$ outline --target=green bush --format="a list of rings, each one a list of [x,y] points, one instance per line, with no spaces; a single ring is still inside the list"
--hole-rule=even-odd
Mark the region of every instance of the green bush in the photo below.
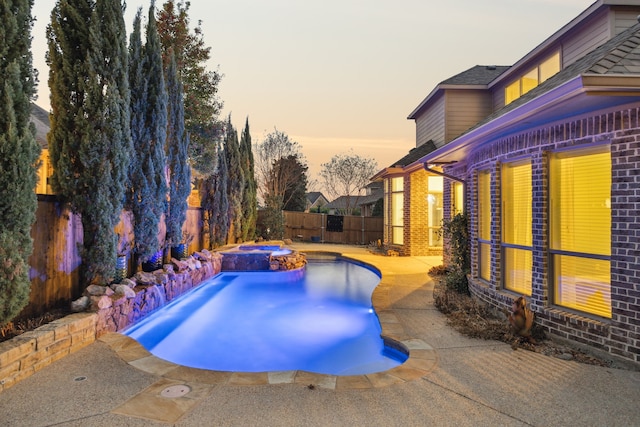
[[[27,246],[24,241],[19,241],[13,234],[4,232],[0,234],[0,269],[0,327],[14,319],[28,303],[30,290],[29,267],[25,260],[24,254],[19,250],[23,246]]]
[[[451,264],[447,269],[447,273],[444,280],[444,284],[449,288],[461,293],[469,294],[467,275],[470,271],[470,250],[469,241],[468,218],[466,214],[460,213],[454,216],[450,221],[443,221],[442,233],[449,241],[449,247]]]

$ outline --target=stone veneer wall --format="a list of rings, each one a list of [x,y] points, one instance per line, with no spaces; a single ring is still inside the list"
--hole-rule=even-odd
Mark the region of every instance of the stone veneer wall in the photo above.
[[[478,298],[496,307],[507,308],[518,295],[503,288],[501,284],[501,222],[500,201],[500,164],[511,159],[531,158],[532,167],[533,213],[532,235],[533,245],[532,295],[529,299],[537,321],[552,336],[578,344],[625,362],[631,362],[638,366],[640,358],[640,264],[637,260],[640,255],[640,186],[640,107],[636,107],[580,119],[499,139],[472,153],[464,164],[446,168],[446,172],[466,180],[471,244],[471,261],[470,290]],[[606,319],[568,310],[553,304],[551,295],[548,259],[548,211],[547,152],[552,150],[575,149],[601,143],[610,143],[612,168],[611,209],[612,226],[611,235],[611,293],[612,319]],[[477,236],[477,178],[479,170],[491,170],[492,199],[492,216],[491,281],[487,282],[479,279]],[[451,202],[445,204],[445,217],[451,217]],[[445,185],[445,192],[450,191],[451,185]],[[445,263],[449,261],[445,251]]]
[[[51,322],[36,329],[0,343],[0,392],[56,361],[91,344],[104,333],[119,331],[209,278],[219,273],[221,269],[221,256],[204,251],[186,261],[172,260],[172,264],[154,273],[139,273],[131,279],[125,279],[122,284],[110,287],[102,287],[102,295],[85,295],[89,312],[75,313]]]

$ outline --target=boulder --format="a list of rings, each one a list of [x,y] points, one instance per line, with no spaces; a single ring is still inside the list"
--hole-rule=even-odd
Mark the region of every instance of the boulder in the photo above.
[[[90,306],[91,302],[90,298],[87,296],[83,296],[78,299],[74,301],[71,302],[71,304],[70,308],[72,312],[77,313],[81,312],[86,311],[89,306]]]

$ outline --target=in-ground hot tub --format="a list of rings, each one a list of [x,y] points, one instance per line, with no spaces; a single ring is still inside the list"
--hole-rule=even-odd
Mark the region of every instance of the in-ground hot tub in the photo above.
[[[303,267],[306,263],[306,259],[304,255],[299,253],[280,244],[247,244],[225,251],[221,251],[222,259],[222,271],[274,271],[289,270]]]

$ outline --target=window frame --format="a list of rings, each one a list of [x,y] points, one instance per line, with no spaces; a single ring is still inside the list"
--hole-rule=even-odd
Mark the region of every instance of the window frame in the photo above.
[[[533,193],[533,182],[532,178],[533,160],[529,157],[526,158],[510,159],[510,161],[502,163],[501,168],[500,196],[501,206],[500,216],[501,222],[501,239],[500,243],[501,257],[501,287],[508,291],[528,296],[532,296],[533,268]],[[529,192],[528,217],[528,223],[531,225],[528,231],[528,243],[512,242],[505,241],[507,218],[514,210],[507,210],[505,192],[507,174],[505,173],[505,169],[518,167],[526,165],[529,167],[529,179],[527,183]],[[514,250],[528,252],[530,262],[528,276],[525,280],[526,285],[522,287],[512,286],[507,283],[509,276],[507,269],[509,258],[508,253]]]
[[[477,218],[477,248],[478,278],[485,281],[490,282],[492,278],[491,264],[492,260],[491,251],[491,228],[493,223],[491,213],[492,206],[491,193],[491,183],[492,173],[490,169],[477,170],[477,177],[478,187],[476,192],[478,201]],[[488,176],[488,206],[483,206],[482,199],[482,176]],[[482,236],[484,229],[482,225],[485,213],[488,217],[488,239]],[[488,256],[488,266],[487,277],[483,276],[484,270],[483,268],[485,260],[482,255],[484,251]]]
[[[395,176],[389,178],[389,191],[390,211],[389,226],[390,232],[389,239],[391,244],[400,246],[404,244],[404,186],[405,180],[404,176]],[[400,210],[400,217],[397,216],[395,199],[399,196],[402,207]],[[401,185],[398,187],[394,185],[394,180],[401,180]],[[399,241],[396,240],[396,236],[402,236]],[[401,221],[396,221],[399,217]]]
[[[504,105],[507,105],[521,97],[531,90],[538,86],[562,70],[562,63],[561,50],[557,50],[547,56],[526,71],[519,74],[518,77],[505,86],[504,91]],[[547,75],[546,68],[557,56],[557,70],[555,73]],[[525,87],[527,77],[532,80],[532,74],[536,74],[537,82],[533,85],[528,85]],[[544,76],[543,74],[543,65],[545,70]]]
[[[599,318],[611,319],[611,297],[611,228],[609,225],[609,255],[562,249],[556,249],[554,232],[556,217],[555,212],[556,208],[554,200],[555,193],[553,187],[556,183],[554,177],[554,169],[553,165],[554,157],[564,156],[570,158],[607,153],[611,156],[611,145],[609,140],[604,143],[599,143],[577,148],[573,147],[549,152],[547,157],[548,165],[548,217],[549,221],[548,234],[548,259],[549,297],[551,304],[559,307],[563,310],[573,311],[581,315],[592,316]],[[605,315],[584,310],[565,302],[558,301],[557,293],[562,284],[557,282],[557,257],[563,257],[576,258],[583,261],[585,260],[604,261],[608,263],[609,277],[609,313]],[[611,187],[612,177],[610,172],[609,177],[609,187]],[[613,166],[610,159],[609,168]]]

